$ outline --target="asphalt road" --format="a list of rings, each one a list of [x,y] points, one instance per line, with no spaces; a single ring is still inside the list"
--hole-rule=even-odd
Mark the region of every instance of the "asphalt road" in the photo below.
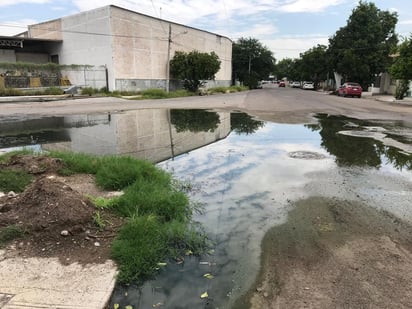
[[[147,108],[197,108],[235,110],[240,110],[258,116],[264,120],[288,123],[306,123],[311,121],[311,115],[318,113],[324,113],[364,119],[377,119],[400,120],[412,122],[412,105],[386,102],[376,100],[381,97],[346,98],[339,97],[320,92],[290,88],[280,88],[275,85],[265,85],[265,88],[237,93],[158,100],[132,100],[110,97],[92,98],[70,99],[42,102],[19,102],[17,97],[14,102],[0,103],[0,122],[9,118],[16,118],[32,116],[53,115],[58,116],[70,114],[96,113],[100,112],[104,113]]]

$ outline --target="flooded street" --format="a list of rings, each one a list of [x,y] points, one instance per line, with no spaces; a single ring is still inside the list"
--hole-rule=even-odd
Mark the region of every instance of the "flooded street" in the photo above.
[[[119,303],[121,308],[130,305],[134,308],[248,308],[250,298],[255,308],[270,308],[271,301],[296,286],[289,282],[286,269],[300,266],[285,263],[298,253],[303,260],[309,254],[305,265],[314,270],[313,260],[328,256],[331,250],[320,236],[333,239],[333,250],[340,248],[350,239],[363,238],[365,231],[375,230],[386,231],[390,238],[394,229],[378,222],[410,222],[412,218],[411,127],[400,121],[367,121],[318,113],[309,124],[286,124],[260,120],[240,112],[193,110],[146,109],[119,113],[109,113],[1,121],[0,152],[25,146],[40,150],[66,150],[96,154],[123,154],[151,160],[189,186],[192,200],[201,203],[204,211],[194,217],[201,224],[213,245],[208,254],[200,257],[187,256],[184,261],[165,261],[168,265],[161,268],[156,279],[148,281],[142,286],[118,286],[114,292],[110,308]],[[313,291],[320,307],[338,303],[329,300],[326,287],[316,289],[316,283],[304,282],[303,292]],[[268,275],[260,272],[260,265],[268,268],[282,266],[285,272]],[[291,308],[305,308],[305,295],[290,294],[303,302],[294,304]],[[406,224],[397,241],[402,242],[410,232]],[[406,291],[402,291],[405,309],[412,303]],[[407,264],[402,272],[407,277],[412,271]],[[353,309],[355,304],[340,303],[340,307],[348,306]],[[386,217],[380,218],[380,211],[385,211]],[[373,284],[369,283],[369,292],[371,297]],[[207,291],[208,298],[200,298]],[[280,242],[275,247],[273,239]]]

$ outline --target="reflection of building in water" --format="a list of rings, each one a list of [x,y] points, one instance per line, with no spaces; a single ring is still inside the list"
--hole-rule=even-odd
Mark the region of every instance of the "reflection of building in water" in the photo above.
[[[87,153],[99,155],[110,154],[118,154],[129,155],[140,158],[149,160],[153,162],[158,162],[209,144],[226,137],[230,132],[230,112],[219,112],[220,122],[216,130],[212,132],[200,132],[194,133],[189,131],[177,132],[169,120],[170,114],[169,110],[163,109],[146,109],[117,114],[112,114],[108,123],[100,124],[88,127],[74,128],[67,129],[70,137],[70,142],[66,142],[43,145],[43,148],[47,150],[62,150]]]

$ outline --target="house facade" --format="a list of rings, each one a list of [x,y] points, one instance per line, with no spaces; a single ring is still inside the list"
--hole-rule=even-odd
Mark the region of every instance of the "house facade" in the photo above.
[[[69,70],[64,73],[72,84],[77,84],[81,86],[91,86],[95,88],[106,87],[110,90],[120,90],[135,91],[151,88],[161,88],[165,89],[170,86],[171,90],[178,87],[178,82],[170,79],[168,67],[168,63],[176,51],[189,52],[195,50],[209,53],[213,51],[218,55],[221,62],[221,66],[213,81],[209,81],[209,85],[224,86],[229,86],[231,82],[232,42],[229,38],[220,35],[145,15],[116,6],[109,5],[103,7],[73,15],[29,26],[27,32],[13,38],[15,40],[22,39],[23,43],[32,41],[38,43],[38,47],[24,52],[24,47],[4,48],[0,47],[0,62],[27,61],[32,61],[36,63],[51,62],[67,65],[86,65],[83,70]]]

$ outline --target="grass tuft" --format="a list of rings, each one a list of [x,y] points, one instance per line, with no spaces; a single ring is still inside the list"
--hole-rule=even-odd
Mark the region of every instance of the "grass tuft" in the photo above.
[[[16,239],[23,237],[24,233],[24,231],[19,227],[15,225],[10,225],[0,230],[0,247],[2,247],[8,243],[9,242]]]
[[[32,176],[26,172],[21,170],[20,170],[1,169],[3,170],[0,170],[0,191],[7,192],[11,191],[18,192],[23,192],[25,188],[29,185],[32,179]]]

